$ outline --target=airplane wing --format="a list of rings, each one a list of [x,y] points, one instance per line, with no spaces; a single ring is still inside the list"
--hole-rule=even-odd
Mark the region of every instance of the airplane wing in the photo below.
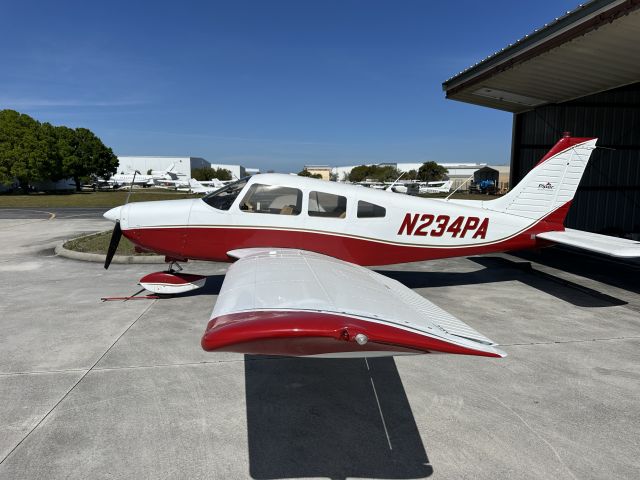
[[[245,249],[228,252],[230,256],[240,259],[229,268],[202,342],[203,349],[247,353],[298,356],[372,356],[420,353],[448,353],[500,357],[506,354],[495,348],[496,344],[461,321],[400,283],[363,267],[313,252],[289,249]]]
[[[640,242],[577,230],[569,229],[562,231],[553,231],[537,234],[536,237],[556,243],[616,257],[629,258],[640,257]]]

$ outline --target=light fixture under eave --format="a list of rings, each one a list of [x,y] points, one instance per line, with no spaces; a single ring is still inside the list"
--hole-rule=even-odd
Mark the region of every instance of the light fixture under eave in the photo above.
[[[536,98],[496,89],[484,87],[472,92],[475,95],[490,98],[497,100],[515,104],[533,107],[547,103],[547,101]]]

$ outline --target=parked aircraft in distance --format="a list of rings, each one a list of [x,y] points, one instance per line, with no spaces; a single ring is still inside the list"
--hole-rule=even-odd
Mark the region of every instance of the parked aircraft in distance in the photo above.
[[[158,171],[151,171],[150,174],[142,174],[137,171],[127,173],[123,172],[112,175],[109,179],[98,179],[98,184],[107,184],[115,188],[122,186],[136,185],[141,186],[153,186],[156,182],[161,180],[168,181],[176,181],[178,178],[178,174],[174,172],[175,164],[171,164],[166,170]]]
[[[442,181],[419,182],[408,182],[392,185],[388,188],[397,193],[422,194],[447,193],[450,191],[452,184],[452,180],[440,180]]]
[[[288,175],[264,174],[238,181],[200,199],[131,203],[108,211],[104,216],[116,223],[104,268],[108,268],[122,234],[139,248],[163,254],[169,262],[189,260],[232,261],[201,342],[204,350],[300,356],[358,357],[438,352],[498,357],[505,356],[491,340],[405,286],[362,266],[390,264],[543,247],[556,243],[621,257],[640,256],[640,243],[565,228],[563,223],[591,154],[596,147],[596,139],[564,136],[506,196],[487,201],[429,199]],[[201,287],[207,277],[176,272],[170,263],[169,271],[148,274],[139,283],[154,293],[175,293]]]
[[[188,191],[193,193],[197,193],[208,194],[216,191],[228,184],[218,179],[214,179],[210,181],[199,181],[193,178],[188,181],[188,186],[180,187],[177,189],[180,191]]]

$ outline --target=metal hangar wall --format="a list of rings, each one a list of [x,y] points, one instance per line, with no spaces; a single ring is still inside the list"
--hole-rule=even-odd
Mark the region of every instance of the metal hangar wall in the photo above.
[[[640,82],[635,84],[599,93],[556,105],[548,105],[514,115],[511,169],[511,184],[514,185],[522,179],[561,136],[563,131],[568,131],[575,136],[598,136],[597,148],[593,153],[580,185],[566,221],[568,227],[600,233],[620,235],[640,232]]]
[[[581,183],[566,221],[568,227],[595,232],[640,238],[640,60],[640,0],[593,0],[582,5],[527,35],[444,82],[443,87],[447,98],[506,111],[513,113],[511,169],[510,185],[518,183],[567,130],[574,136],[598,137],[599,141]]]

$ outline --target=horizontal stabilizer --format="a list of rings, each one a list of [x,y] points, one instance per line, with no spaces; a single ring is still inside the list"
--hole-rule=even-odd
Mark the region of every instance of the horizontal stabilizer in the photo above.
[[[537,238],[554,242],[560,244],[582,249],[593,252],[616,257],[627,258],[633,258],[640,257],[640,242],[571,229],[566,229],[563,231],[551,231],[537,234]]]

